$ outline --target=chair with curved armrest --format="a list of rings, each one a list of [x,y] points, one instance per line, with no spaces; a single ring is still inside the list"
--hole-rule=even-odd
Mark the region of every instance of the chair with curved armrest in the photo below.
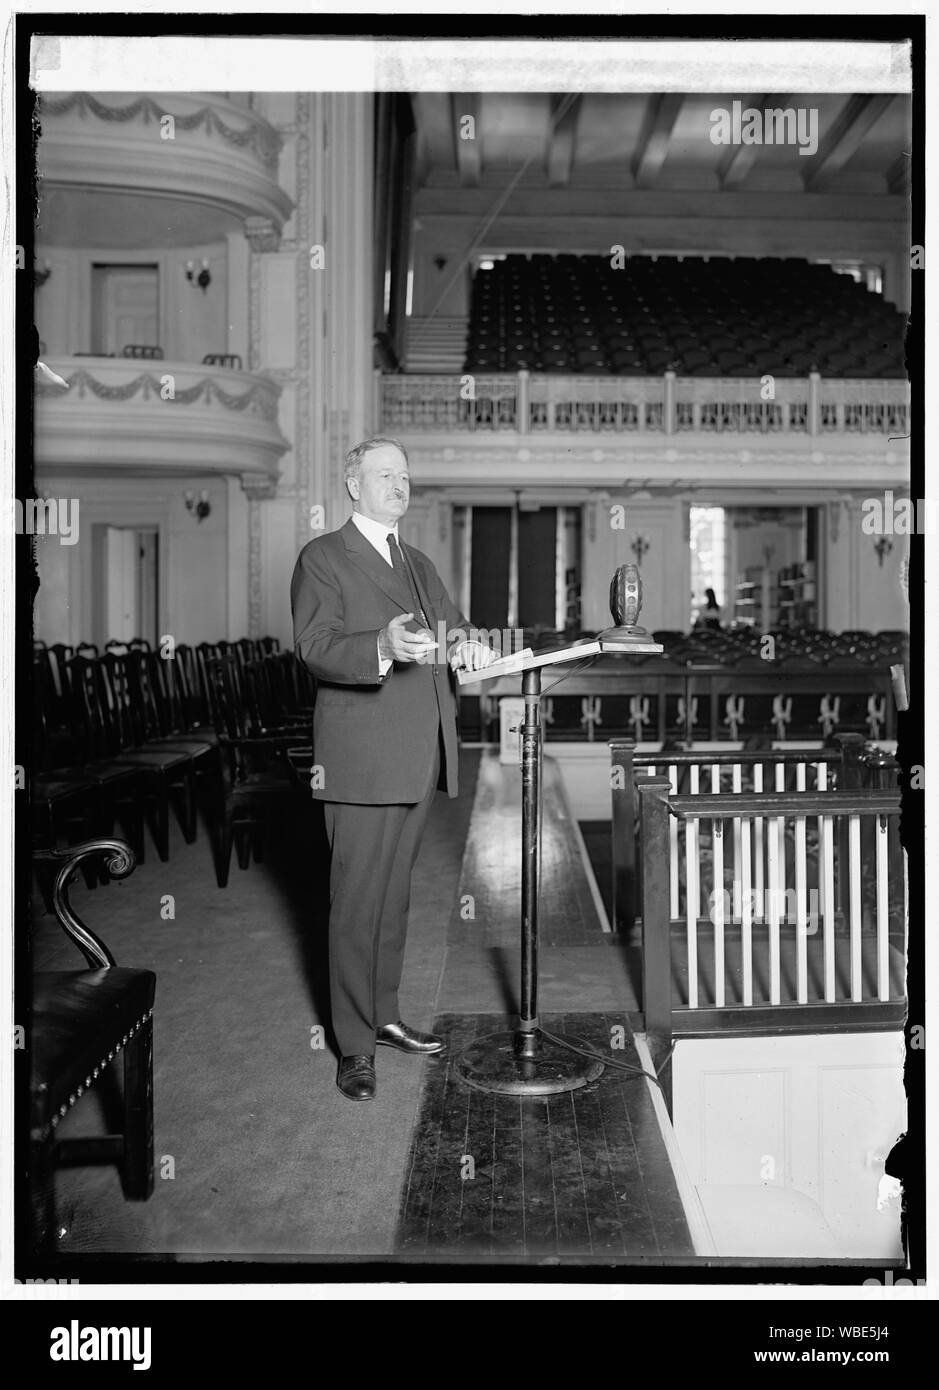
[[[37,856],[59,865],[52,893],[53,908],[61,926],[86,959],[87,969],[34,973],[29,1031],[30,1077],[30,1178],[34,1244],[48,1254],[55,1240],[54,1173],[58,1166],[117,1162],[125,1195],[130,1200],[147,1200],[154,1187],[153,1148],[152,1022],[156,977],[152,971],[117,966],[109,948],[83,923],[69,903],[68,888],[85,860],[104,857],[110,877],[126,878],[137,862],[132,848],[121,840],[96,839],[66,849],[45,851]],[[117,1057],[123,1058],[122,1124],[119,1133],[90,1138],[59,1139],[59,1127],[71,1108],[103,1077]]]

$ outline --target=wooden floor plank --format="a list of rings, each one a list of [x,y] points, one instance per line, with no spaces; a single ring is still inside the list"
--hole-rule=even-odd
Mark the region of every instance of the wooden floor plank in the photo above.
[[[456,1047],[449,1066],[428,1077],[413,1145],[429,1147],[424,1161],[412,1153],[409,1184],[402,1205],[399,1250],[407,1255],[441,1259],[458,1252],[457,1258],[534,1261],[602,1257],[616,1261],[692,1255],[693,1248],[667,1153],[643,1078],[607,1066],[600,1079],[576,1090],[546,1098],[487,1095],[465,1085],[456,1072]],[[580,1014],[545,1016],[544,1026],[552,1032],[573,1034],[603,1057],[641,1066],[629,1035],[625,1049],[610,1050],[611,1031],[622,1015]],[[439,1015],[433,1027],[462,1042],[505,1025],[501,1016],[459,1016]]]

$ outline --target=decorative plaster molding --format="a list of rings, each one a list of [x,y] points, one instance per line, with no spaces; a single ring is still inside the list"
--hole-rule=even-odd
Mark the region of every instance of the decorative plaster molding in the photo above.
[[[146,401],[153,398],[165,401],[166,405],[219,404],[229,410],[258,414],[267,421],[276,421],[279,389],[276,383],[268,378],[256,380],[243,392],[227,392],[212,375],[203,377],[187,388],[174,388],[171,396],[163,397],[165,377],[176,375],[168,365],[159,378],[148,372],[142,373],[127,383],[109,384],[100,380],[88,369],[80,369],[70,374],[67,391],[81,400],[89,393],[101,400],[126,402],[139,395]]]
[[[249,542],[248,549],[248,615],[249,637],[261,637],[262,601],[261,542],[261,509],[259,499],[249,494],[248,521]]]
[[[277,496],[277,477],[263,471],[252,472],[246,471],[240,474],[241,486],[246,495],[253,501],[267,500]]]
[[[271,218],[262,216],[248,216],[244,222],[244,233],[252,251],[256,253],[275,252],[279,250],[281,238],[279,228]]]
[[[208,133],[219,135],[224,141],[241,150],[248,149],[275,178],[282,140],[277,131],[254,112],[245,112],[250,124],[239,130],[225,123],[214,105],[206,105],[190,112],[176,112],[166,109],[173,104],[173,93],[163,102],[158,102],[148,95],[142,96],[121,107],[103,103],[88,92],[76,92],[59,97],[45,92],[39,96],[39,117],[63,117],[75,111],[82,117],[92,116],[105,122],[123,124],[140,120],[143,124],[158,123],[171,114],[175,127],[187,131],[203,129]],[[232,108],[244,113],[245,108]]]

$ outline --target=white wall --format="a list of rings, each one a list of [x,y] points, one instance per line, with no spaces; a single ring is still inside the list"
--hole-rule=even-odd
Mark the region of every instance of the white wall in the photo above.
[[[205,354],[233,351],[243,353],[243,333],[238,316],[232,315],[234,346],[230,346],[229,319],[230,290],[227,265],[228,246],[224,241],[181,248],[142,250],[46,247],[37,241],[36,259],[49,261],[52,271],[49,280],[36,293],[36,325],[48,357],[91,351],[92,299],[92,264],[157,264],[160,290],[160,344],[168,361],[201,362]],[[203,257],[208,259],[212,282],[205,292],[185,279],[186,261],[193,260],[198,275]]]
[[[846,500],[844,504],[830,504],[828,508],[828,529],[823,541],[826,605],[825,625],[835,631],[860,628],[876,631],[883,629],[909,629],[909,607],[901,582],[901,568],[909,547],[908,536],[891,534],[892,549],[880,562],[875,546],[879,536],[866,533],[861,529],[865,514],[862,508],[863,498],[856,496]]]
[[[897,1258],[900,1254],[900,1200],[885,1201],[884,1160],[906,1128],[902,1033],[846,1033],[826,1036],[789,1034],[770,1038],[726,1037],[678,1041],[672,1058],[674,1130],[689,1176],[697,1188],[719,1254],[777,1257]]]
[[[73,478],[46,476],[39,480],[47,496],[79,498],[78,543],[66,546],[55,537],[37,538],[37,558],[40,580],[35,609],[36,637],[48,643],[91,640],[93,623],[93,529],[96,524],[157,529],[159,536],[159,633],[172,635],[177,642],[195,643],[222,638],[229,632],[228,493],[224,478],[127,479],[118,474]],[[207,492],[212,513],[201,523],[185,508],[184,491]]]

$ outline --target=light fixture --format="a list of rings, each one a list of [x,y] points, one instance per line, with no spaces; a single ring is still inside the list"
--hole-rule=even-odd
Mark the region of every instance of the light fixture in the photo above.
[[[195,515],[197,522],[201,522],[210,515],[211,509],[208,491],[204,489],[200,493],[198,501],[191,490],[187,490],[184,495],[185,505],[188,511]]]
[[[885,557],[891,553],[893,549],[893,542],[889,538],[882,536],[874,544],[874,548],[878,558],[879,565],[882,569],[884,563]]]
[[[212,280],[209,268],[209,262],[207,258],[202,258],[201,268],[197,276],[195,272],[195,262],[191,260],[187,261],[185,273],[188,281],[199,286],[204,294]]]

